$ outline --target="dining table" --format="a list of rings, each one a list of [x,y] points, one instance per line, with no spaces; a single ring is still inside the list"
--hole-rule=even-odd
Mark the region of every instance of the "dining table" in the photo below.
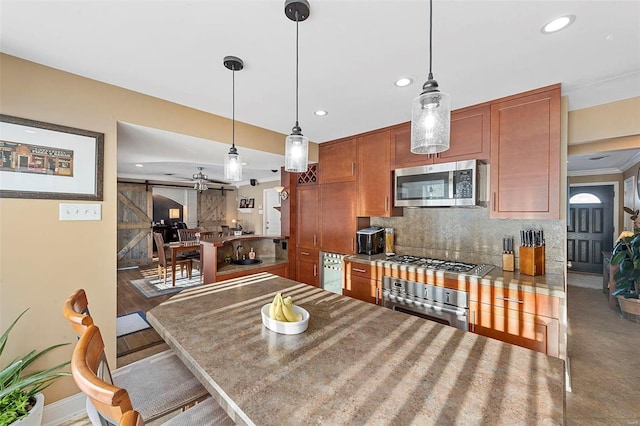
[[[176,262],[177,258],[180,253],[196,251],[200,253],[201,247],[200,241],[193,240],[191,241],[172,242],[167,245],[171,252],[171,272],[172,286],[175,286]]]
[[[376,305],[267,273],[260,273],[185,289],[147,312],[148,321],[235,422],[242,425],[370,425],[490,424],[494,425],[563,424],[565,408],[565,381],[564,360]],[[309,312],[308,328],[300,334],[279,334],[262,325],[261,310],[279,294],[292,297],[293,303]]]

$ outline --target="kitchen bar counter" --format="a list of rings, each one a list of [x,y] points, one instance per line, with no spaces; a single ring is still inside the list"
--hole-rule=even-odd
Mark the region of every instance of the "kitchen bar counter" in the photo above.
[[[185,290],[147,312],[147,319],[238,424],[276,425],[329,424],[421,425],[428,424],[562,424],[564,415],[564,363],[560,359],[401,313],[269,274],[262,273]],[[281,335],[267,329],[261,324],[260,309],[278,292],[292,296],[295,303],[310,312],[309,330],[299,335]]]
[[[557,274],[549,274],[534,276],[522,274],[518,271],[512,272],[504,271],[497,266],[481,278],[473,277],[465,277],[464,279],[468,287],[479,284],[487,285],[491,285],[495,287],[506,288],[556,297],[565,298],[565,287],[563,275]],[[392,276],[396,275],[401,276],[408,273],[421,273],[426,276],[437,274],[453,280],[458,280],[460,275],[453,273],[447,273],[437,272],[413,266],[394,264],[385,260],[387,256],[383,255],[368,256],[364,255],[353,255],[345,258],[345,260],[390,268],[393,273]],[[429,284],[437,284],[434,281]],[[471,288],[466,288],[467,292]]]

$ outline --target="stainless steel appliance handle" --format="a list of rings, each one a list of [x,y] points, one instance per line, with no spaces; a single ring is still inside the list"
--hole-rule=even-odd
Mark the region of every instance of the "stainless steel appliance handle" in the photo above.
[[[352,268],[352,271],[364,273],[368,272],[366,270],[358,268]]]
[[[517,299],[513,299],[504,297],[496,297],[496,300],[500,300],[504,301],[518,303],[518,304],[522,304],[525,302]]]
[[[458,316],[468,316],[468,313],[466,309],[457,310],[439,306],[433,305],[427,303],[421,302],[417,302],[421,305],[427,308],[428,308],[432,309],[436,311],[440,311],[445,313],[454,314]],[[415,300],[414,303],[416,303]]]

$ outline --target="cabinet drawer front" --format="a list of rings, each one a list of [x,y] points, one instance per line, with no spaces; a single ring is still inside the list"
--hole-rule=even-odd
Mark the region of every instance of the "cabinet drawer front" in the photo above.
[[[477,287],[473,286],[470,292],[470,300],[494,306],[500,308],[512,309],[521,312],[555,318],[559,318],[559,298],[546,295],[528,292],[522,290],[490,286],[478,285]]]
[[[319,250],[314,248],[304,248],[298,247],[296,251],[297,258],[301,260],[318,261],[319,259]]]
[[[353,276],[344,282],[343,283],[343,295],[355,298],[367,302],[375,304],[380,304],[381,300],[380,295],[380,289],[378,285],[378,281],[363,278],[355,276]]]
[[[480,303],[472,302],[470,308],[470,331],[484,336],[493,338],[553,356],[559,356],[559,320],[525,313],[518,310],[502,308]]]
[[[348,274],[353,277],[357,277],[374,280],[381,281],[382,279],[382,268],[372,264],[368,264],[356,262],[345,262],[345,268]]]

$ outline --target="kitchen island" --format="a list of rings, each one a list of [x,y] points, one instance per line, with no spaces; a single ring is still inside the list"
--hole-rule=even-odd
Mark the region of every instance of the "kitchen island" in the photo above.
[[[339,424],[562,424],[564,416],[564,362],[560,359],[394,311],[266,273],[262,273],[184,290],[148,312],[147,319],[233,419],[239,424],[276,425]],[[279,292],[293,297],[294,303],[310,312],[309,328],[300,335],[283,335],[272,332],[262,325],[259,310]]]

